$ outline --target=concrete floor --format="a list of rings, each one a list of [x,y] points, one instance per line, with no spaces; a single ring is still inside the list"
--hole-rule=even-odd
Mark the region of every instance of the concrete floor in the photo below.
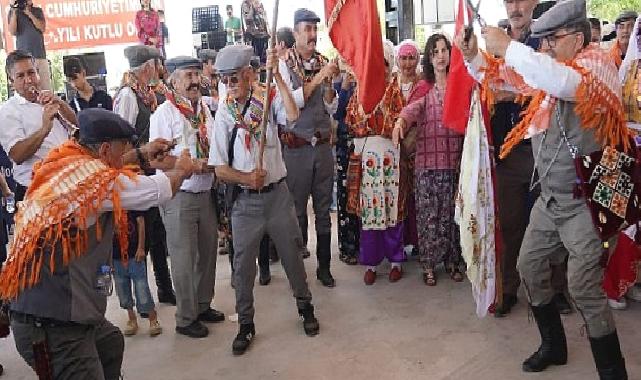
[[[309,338],[304,335],[282,267],[278,264],[272,264],[273,282],[267,287],[255,285],[257,338],[245,356],[234,357],[231,352],[231,343],[237,331],[236,323],[229,321],[211,326],[207,339],[195,340],[174,333],[174,307],[161,305],[158,310],[165,333],[153,339],[146,335],[146,321],[138,321],[142,329],[136,337],[126,338],[126,348],[123,368],[125,379],[192,380],[208,379],[426,379],[479,380],[502,379],[552,380],[565,379],[588,380],[597,378],[588,343],[581,331],[581,323],[576,314],[564,318],[569,348],[569,362],[567,366],[552,368],[540,374],[523,374],[520,369],[521,361],[537,348],[538,340],[535,323],[528,323],[527,311],[523,298],[510,316],[504,319],[476,318],[469,283],[456,284],[440,271],[438,287],[428,288],[422,284],[415,260],[405,265],[405,278],[393,285],[387,281],[388,265],[379,269],[378,283],[369,287],[362,283],[363,268],[356,266],[346,266],[335,258],[332,268],[338,286],[333,289],[323,288],[315,278],[315,261],[313,257],[305,261],[321,329],[320,336]],[[641,380],[641,304],[631,303],[628,310],[615,313],[631,380]],[[17,380],[37,378],[17,354],[12,339],[1,339],[0,344],[0,362],[6,367],[3,378]],[[230,286],[230,273],[227,256],[219,256],[214,306],[229,315],[234,314],[234,293]],[[127,313],[119,309],[115,294],[109,300],[107,318],[119,326],[124,326]]]

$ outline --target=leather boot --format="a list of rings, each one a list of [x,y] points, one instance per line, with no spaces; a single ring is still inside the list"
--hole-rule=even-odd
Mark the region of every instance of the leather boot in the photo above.
[[[621,352],[617,331],[600,338],[589,338],[590,344],[600,380],[627,380],[628,378],[624,359]]]
[[[304,330],[307,336],[314,336],[318,334],[320,329],[319,323],[314,314],[314,307],[311,303],[307,303],[304,307],[298,310],[300,316],[303,321]]]
[[[531,306],[532,311],[538,327],[541,337],[541,344],[537,352],[533,354],[523,363],[522,368],[524,372],[541,372],[551,365],[565,365],[567,362],[567,344],[563,326],[560,315],[554,303],[540,306]]]
[[[330,287],[335,287],[335,281],[330,271],[331,251],[331,234],[324,234],[322,235],[317,235],[317,253],[318,267],[316,272],[317,278],[322,284],[323,286]]]

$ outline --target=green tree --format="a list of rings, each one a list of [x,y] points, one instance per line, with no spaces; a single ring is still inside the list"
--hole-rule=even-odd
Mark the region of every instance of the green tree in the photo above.
[[[608,20],[613,22],[621,11],[626,10],[632,10],[641,11],[641,0],[589,0],[589,10],[590,14],[603,20]]]

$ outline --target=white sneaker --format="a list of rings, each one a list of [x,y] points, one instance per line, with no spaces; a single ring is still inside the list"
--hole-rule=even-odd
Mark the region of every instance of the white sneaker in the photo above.
[[[625,310],[627,307],[627,303],[625,297],[621,297],[621,298],[617,300],[608,298],[608,304],[611,309],[618,310]]]
[[[627,291],[626,296],[628,299],[637,302],[641,302],[641,284],[636,284]]]

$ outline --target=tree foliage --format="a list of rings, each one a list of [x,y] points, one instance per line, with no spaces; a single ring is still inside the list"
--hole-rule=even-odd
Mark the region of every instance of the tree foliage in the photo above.
[[[641,12],[641,0],[589,0],[589,12],[592,16],[597,17],[603,20],[607,20],[613,22],[621,11],[626,10],[633,10]]]

